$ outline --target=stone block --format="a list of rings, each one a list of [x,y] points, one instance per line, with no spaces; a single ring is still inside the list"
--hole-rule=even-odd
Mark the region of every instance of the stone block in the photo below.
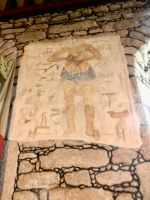
[[[122,45],[128,46],[131,47],[139,48],[143,46],[143,45],[146,43],[139,40],[131,38],[121,38],[121,41]]]
[[[137,19],[135,20],[136,19],[133,19],[129,20],[124,20],[116,22],[110,22],[102,26],[102,29],[107,32],[108,31],[115,31],[122,30],[130,28],[132,28],[140,26],[140,24],[138,20]]]
[[[49,17],[44,16],[46,17],[39,17],[35,18],[35,23],[39,24],[40,23],[49,23],[50,17],[48,16]]]
[[[92,9],[90,8],[85,8],[85,9],[81,11],[83,16],[87,16],[92,14]]]
[[[81,16],[81,12],[77,11],[75,12],[71,12],[70,15],[71,20],[72,19],[77,18]]]
[[[115,164],[123,163],[124,164],[130,164],[132,163],[132,159],[135,159],[137,156],[137,152],[134,150],[132,150],[120,148],[121,149],[114,150],[112,154],[112,162]]]
[[[109,6],[109,8],[110,11],[116,11],[121,9],[121,5],[117,4],[119,5],[113,5],[115,4]]]
[[[13,195],[13,200],[24,200],[26,199],[31,200],[38,200],[39,199],[37,194],[33,192],[29,191],[23,191],[19,192],[15,192]]]
[[[47,190],[45,189],[43,189],[39,191],[39,200],[47,200]]]
[[[91,34],[102,33],[103,31],[103,29],[99,28],[95,29],[91,29],[89,32],[89,34]]]
[[[13,22],[16,23],[24,22],[28,21],[27,18],[20,18],[22,19],[18,19]]]
[[[120,184],[124,182],[131,182],[132,180],[132,176],[130,172],[127,172],[119,170],[117,171],[108,171],[99,173],[96,175],[96,179],[100,184],[105,185],[111,186],[116,184]]]
[[[145,160],[149,161],[150,159],[150,126],[141,126],[140,131],[141,129],[141,136],[143,144],[142,145],[140,149],[140,151],[143,156]]]
[[[86,20],[82,22],[77,22],[73,24],[67,25],[69,24],[65,25],[60,24],[62,25],[54,25],[49,27],[49,31],[47,31],[51,34],[55,34],[69,31],[81,30],[90,28],[99,26],[92,20]]]
[[[19,167],[19,172],[18,170],[19,174],[23,173],[27,173],[32,172],[32,171],[35,167],[35,165],[29,163],[29,161],[24,160],[20,162]]]
[[[2,24],[1,27],[0,25],[1,29],[8,29],[13,27],[13,24]]]
[[[94,14],[95,13],[103,13],[108,12],[108,7],[106,6],[100,6],[93,9]]]
[[[5,35],[4,38],[5,39],[14,39],[15,35],[13,34],[7,34],[9,35]]]
[[[136,172],[139,177],[140,181],[140,190],[143,196],[143,199],[145,200],[149,200],[150,198],[150,175],[149,171],[150,167],[150,162],[145,162],[147,163],[143,163],[136,166]]]
[[[137,53],[138,50],[136,48],[132,47],[124,47],[124,52],[125,54],[129,54],[133,55]]]
[[[150,38],[143,35],[144,34],[138,33],[140,32],[131,31],[129,35],[131,37],[135,39],[142,40],[140,41],[146,42],[150,41]]]
[[[64,21],[68,21],[69,19],[69,18],[68,14],[64,14],[66,15],[62,15],[54,17],[51,19],[51,22]]]
[[[53,189],[49,190],[49,200],[58,200],[61,196],[61,200],[76,200],[74,199],[81,200],[98,200],[102,199],[109,200],[113,200],[113,193],[109,192],[111,191],[103,190],[102,188],[98,189],[92,188],[87,188],[80,190],[82,189],[76,188],[56,188],[58,189]]]
[[[68,167],[75,166],[83,168],[97,167],[101,167],[107,165],[109,161],[107,154],[108,153],[104,150],[97,150],[87,149],[83,150],[73,149],[57,149],[53,152],[52,152],[47,156],[40,156],[41,167],[44,169],[51,169],[64,167]]]
[[[145,5],[145,2],[127,2],[121,6],[124,8],[124,9],[137,7],[141,7]]]
[[[88,170],[83,170],[75,172],[65,174],[65,177],[64,175],[66,183],[73,186],[77,186],[82,185],[82,184],[87,186],[91,186],[91,181]]]
[[[20,33],[24,32],[25,30],[25,28],[18,28],[14,29],[5,29],[1,31],[1,35],[2,35],[5,34],[3,35],[7,34]]]
[[[48,28],[48,24],[34,24],[36,25],[32,25],[27,28],[30,30],[39,30],[39,29],[43,30]]]
[[[141,27],[134,29],[137,31],[145,35],[146,36],[150,36],[150,28],[146,26],[141,26]]]
[[[17,41],[21,43],[23,43],[31,41],[36,41],[44,39],[46,39],[46,33],[43,31],[37,31],[35,32],[25,32],[20,35],[16,36]]]
[[[19,188],[24,190],[31,189],[36,189],[40,188],[39,189],[43,188],[44,189],[48,189],[58,187],[60,179],[59,181],[59,174],[57,174],[54,172],[33,172],[26,174],[22,174],[18,176],[18,179],[17,184]]]
[[[115,15],[117,14],[112,14],[114,15],[106,16],[98,18],[95,19],[96,22],[107,21],[111,21],[121,18],[121,14]]]

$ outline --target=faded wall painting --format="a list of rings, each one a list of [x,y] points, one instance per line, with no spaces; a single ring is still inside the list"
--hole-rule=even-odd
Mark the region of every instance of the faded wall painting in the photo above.
[[[11,140],[27,141],[42,140],[82,140],[88,142],[106,144],[132,148],[141,146],[141,140],[139,134],[139,130],[132,97],[130,90],[126,63],[123,50],[118,36],[104,36],[102,37],[93,37],[86,39],[73,39],[61,40],[54,42],[48,40],[43,42],[35,42],[30,44],[25,47],[25,52],[21,62],[21,67],[19,75],[18,85],[10,137]]]

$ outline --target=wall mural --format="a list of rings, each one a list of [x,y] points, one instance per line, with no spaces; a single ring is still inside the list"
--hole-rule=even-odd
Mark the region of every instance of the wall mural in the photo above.
[[[12,125],[10,137],[11,140],[27,141],[46,140],[82,140],[87,142],[91,142],[131,148],[136,148],[141,145],[141,141],[139,131],[139,127],[136,116],[132,97],[129,85],[128,75],[124,53],[118,36],[103,36],[101,37],[92,37],[84,39],[71,39],[55,41],[34,42],[26,46],[24,55],[21,61],[21,66],[19,74],[18,86],[14,109]]]

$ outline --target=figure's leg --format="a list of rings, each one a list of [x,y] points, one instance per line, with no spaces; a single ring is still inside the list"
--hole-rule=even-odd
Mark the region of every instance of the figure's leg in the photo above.
[[[99,138],[99,134],[98,130],[95,130],[94,125],[94,120],[95,110],[93,101],[94,89],[94,79],[93,81],[87,82],[80,82],[79,84],[80,88],[83,98],[85,105],[85,109],[86,125],[86,135],[91,136],[93,136],[97,141]]]
[[[68,125],[68,129],[63,133],[66,134],[71,134],[75,132],[74,116],[74,107],[73,102],[75,93],[75,89],[76,85],[73,81],[69,81],[69,80],[62,79],[62,84],[65,95],[65,108],[67,120]]]

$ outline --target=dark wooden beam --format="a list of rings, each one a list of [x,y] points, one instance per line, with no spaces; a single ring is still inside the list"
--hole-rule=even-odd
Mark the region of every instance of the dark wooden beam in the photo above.
[[[122,2],[123,0],[84,0],[62,0],[54,1],[47,2],[47,0],[44,1],[46,1],[45,3],[33,5],[20,7],[21,8],[6,9],[2,11],[0,11],[0,21],[3,21],[8,19],[12,19],[25,17],[35,15],[42,14],[46,12],[51,13],[63,11],[72,10],[79,8],[84,8],[88,6],[105,5],[103,4],[109,3]],[[25,5],[29,5],[29,1],[27,0],[25,0]],[[123,1],[126,2],[127,0]]]

